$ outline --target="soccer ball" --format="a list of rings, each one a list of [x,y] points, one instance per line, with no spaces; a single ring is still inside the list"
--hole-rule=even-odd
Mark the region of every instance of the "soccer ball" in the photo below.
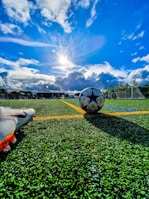
[[[79,101],[81,108],[85,110],[88,113],[95,113],[97,112],[103,107],[105,99],[104,94],[98,89],[94,87],[88,87],[81,91],[81,92],[79,96]]]

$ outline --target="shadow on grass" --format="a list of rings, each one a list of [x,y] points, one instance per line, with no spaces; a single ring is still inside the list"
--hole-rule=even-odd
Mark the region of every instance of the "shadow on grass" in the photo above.
[[[12,150],[16,149],[17,145],[24,139],[25,135],[23,129],[20,129],[16,134],[15,132],[15,136],[17,140],[18,141],[14,144],[12,144],[10,143],[11,150],[7,153],[1,152],[0,153],[0,162],[6,161],[4,160],[6,159],[8,154],[11,153]]]
[[[94,115],[85,114],[84,116],[88,122],[89,122],[98,128],[111,135],[112,136],[114,136],[122,140],[127,140],[135,144],[141,145],[144,146],[149,147],[149,130],[146,129],[142,127],[135,123],[134,123],[122,118],[102,113],[98,113]]]

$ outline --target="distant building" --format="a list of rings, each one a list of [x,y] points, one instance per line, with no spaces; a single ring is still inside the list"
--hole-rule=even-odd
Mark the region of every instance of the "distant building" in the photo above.
[[[0,89],[0,99],[3,99],[1,100],[5,99],[9,99],[9,95],[6,89]]]
[[[33,96],[32,92],[28,91],[21,91],[17,92],[17,91],[8,92],[8,91],[4,89],[0,89],[0,99],[32,99],[33,97]]]
[[[61,98],[65,96],[65,92],[64,91],[60,91],[52,90],[54,91],[44,92],[36,92],[38,93],[34,96],[38,99],[47,98],[45,99],[52,98]]]
[[[33,97],[32,92],[26,91],[21,91],[19,92],[13,91],[9,93],[9,98],[12,99],[32,99]]]

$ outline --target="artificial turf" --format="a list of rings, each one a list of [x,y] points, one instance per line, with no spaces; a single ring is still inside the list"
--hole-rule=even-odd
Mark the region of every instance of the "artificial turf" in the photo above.
[[[90,118],[86,117],[79,119],[53,119],[41,121],[39,120],[34,120],[21,129],[23,130],[17,136],[18,140],[17,144],[13,146],[11,152],[6,155],[0,153],[0,198],[45,198],[58,199],[67,198],[92,199],[96,198],[115,199],[123,198],[130,199],[149,199],[149,114],[141,115],[109,116],[108,112],[118,112],[113,108],[105,108],[109,106],[130,109],[142,111],[149,110],[149,99],[141,100],[110,100],[106,99],[104,107],[100,110],[101,114],[97,117]],[[69,115],[78,114],[76,111],[65,104],[61,101],[56,99],[50,100],[12,100],[0,101],[0,106],[8,106],[20,108],[24,107],[28,108],[33,107],[36,111],[35,119],[37,116],[60,115]],[[70,102],[79,107],[78,99],[66,99]]]

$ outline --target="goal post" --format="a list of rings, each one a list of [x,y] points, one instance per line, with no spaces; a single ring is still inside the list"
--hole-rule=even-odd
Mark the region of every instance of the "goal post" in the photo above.
[[[132,86],[128,87],[121,88],[121,90],[114,90],[114,92],[116,96],[117,99],[145,99],[145,97],[141,92],[138,87]]]

